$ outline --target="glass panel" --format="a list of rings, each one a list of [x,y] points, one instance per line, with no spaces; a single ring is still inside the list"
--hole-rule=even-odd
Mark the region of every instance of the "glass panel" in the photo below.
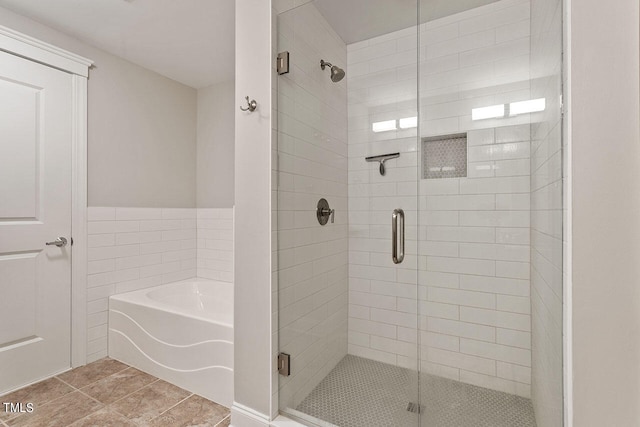
[[[290,71],[278,78],[277,258],[280,351],[290,354],[291,376],[280,378],[280,410],[308,424],[383,426],[562,426],[562,240],[562,9],[560,0],[480,0],[468,2],[344,0],[300,1],[278,15],[278,51],[290,51]],[[406,256],[401,264],[393,264],[391,253],[391,214],[401,208],[405,215]],[[317,213],[318,200],[325,198],[329,206]],[[329,62],[322,71],[320,60]]]
[[[419,114],[421,149],[428,149],[427,141],[445,140],[453,134],[466,136],[466,165],[462,165],[451,150],[446,154],[422,152],[427,158],[422,164],[435,169],[421,172],[419,183],[419,278],[421,350],[421,426],[468,426],[521,427],[562,425],[562,126],[559,104],[561,97],[562,33],[561,2],[557,0],[481,0],[470,3],[421,0],[420,11]],[[466,176],[444,175],[445,166],[451,173],[466,166]]]
[[[278,50],[290,52],[289,73],[277,77],[278,142],[277,241],[279,350],[290,355],[291,376],[279,376],[279,410],[309,425],[322,425],[321,420],[339,426],[417,426],[419,422],[418,390],[417,245],[417,181],[418,171],[417,104],[417,1],[404,1],[392,7],[389,1],[353,0],[325,0],[303,4],[277,14]],[[405,221],[405,255],[402,263],[393,264],[391,218],[395,209],[403,210]],[[330,207],[318,213],[318,200],[325,199]],[[367,157],[389,155],[368,161]],[[321,60],[328,62],[322,70]]]

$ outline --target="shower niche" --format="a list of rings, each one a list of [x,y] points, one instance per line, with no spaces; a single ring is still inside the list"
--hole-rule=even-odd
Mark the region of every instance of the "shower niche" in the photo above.
[[[460,133],[458,134],[447,135],[432,137],[422,138],[422,179],[428,179],[458,178],[467,176],[467,133]]]

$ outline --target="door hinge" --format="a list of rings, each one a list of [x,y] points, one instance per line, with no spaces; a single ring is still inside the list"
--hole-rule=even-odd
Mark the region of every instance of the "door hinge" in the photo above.
[[[278,356],[278,371],[280,375],[286,376],[290,376],[290,355],[285,353],[279,353]]]
[[[280,52],[277,56],[277,72],[280,76],[281,75],[289,73],[289,56],[290,56],[288,51],[283,51],[285,52]]]

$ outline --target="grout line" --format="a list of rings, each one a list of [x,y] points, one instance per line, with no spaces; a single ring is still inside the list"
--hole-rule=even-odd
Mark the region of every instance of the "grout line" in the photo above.
[[[91,416],[92,415],[93,415],[101,410],[106,408],[108,406],[104,405],[100,408],[98,408],[98,409],[75,421],[74,420],[74,424]]]
[[[118,399],[105,406],[110,406],[120,401],[137,392],[154,384],[160,380],[159,378],[155,377],[156,379],[148,384],[140,388],[135,391],[124,396],[119,399]],[[121,415],[125,416],[125,415],[118,412]],[[118,411],[114,409],[114,411],[116,411],[117,412]]]
[[[161,416],[165,413],[172,409],[180,404],[195,395],[192,392],[190,395],[185,398],[181,400],[164,411],[162,412],[152,419],[152,420]]]
[[[221,426],[224,421],[228,419],[230,419],[231,415],[230,413],[229,415],[228,415],[215,425],[214,427]]]
[[[87,397],[96,402],[102,406],[100,409],[104,408],[106,405],[103,403],[94,398],[83,391],[79,389],[78,388],[78,392],[82,394]]]
[[[56,376],[55,378],[59,380],[60,381],[73,389],[73,391],[75,391],[79,390],[78,388],[63,380]]]

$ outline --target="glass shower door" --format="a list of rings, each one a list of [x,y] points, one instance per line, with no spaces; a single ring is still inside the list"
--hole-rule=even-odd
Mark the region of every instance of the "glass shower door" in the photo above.
[[[277,146],[276,195],[278,308],[278,339],[283,367],[288,360],[289,375],[279,375],[279,408],[281,412],[308,425],[381,426],[419,426],[418,367],[418,309],[417,170],[418,160],[417,127],[417,6],[403,10],[410,23],[392,31],[367,33],[366,23],[374,19],[385,21],[386,10],[378,10],[358,1],[340,2],[313,1],[280,12],[277,17],[278,53],[288,52],[288,72],[277,76]],[[284,58],[280,70],[286,71]],[[341,18],[352,17],[347,24]]]
[[[457,1],[439,5],[431,0],[420,0],[420,99],[419,256],[427,260],[419,268],[421,352],[420,356],[421,426],[488,426],[499,427],[562,426],[562,122],[560,102],[562,93],[562,9],[560,0],[519,0],[477,1],[472,9]]]

